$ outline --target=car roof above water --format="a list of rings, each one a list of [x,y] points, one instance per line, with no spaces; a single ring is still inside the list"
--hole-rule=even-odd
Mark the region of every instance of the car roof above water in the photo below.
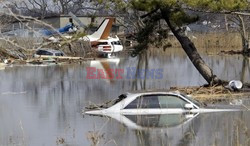
[[[147,90],[144,90],[140,91],[130,91],[126,93],[126,95],[139,94],[143,95],[156,94],[168,94],[181,95],[181,93],[177,91],[173,92],[174,91],[169,92],[171,91],[157,90],[158,91],[153,90],[155,91]]]
[[[191,98],[193,97],[189,97],[183,94],[178,91],[174,91],[158,90],[159,91],[155,90],[152,91],[148,90],[143,90],[145,91],[141,90],[143,91],[135,91],[127,92],[126,94],[122,94],[127,96],[125,97],[130,97],[134,95],[138,96],[149,95],[165,94],[170,94],[176,96],[178,96],[185,99],[185,100],[189,100],[188,101],[193,103],[194,104],[199,107],[201,107],[203,104],[193,99]]]

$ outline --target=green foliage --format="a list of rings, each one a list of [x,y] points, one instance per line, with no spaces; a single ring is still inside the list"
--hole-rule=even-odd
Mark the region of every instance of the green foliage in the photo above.
[[[112,0],[112,2],[116,4],[115,7],[116,5],[116,9],[121,9],[121,10],[126,8],[127,7],[127,3],[124,2],[124,0]]]
[[[130,3],[133,9],[135,9],[141,11],[149,12],[152,11],[156,9],[168,9],[170,13],[169,15],[171,20],[175,25],[179,26],[191,23],[197,21],[198,17],[191,17],[185,12],[183,8],[187,6],[191,7],[190,8],[217,12],[218,11],[240,11],[245,10],[250,7],[249,6],[249,2],[246,0],[180,0],[182,1],[174,0],[131,0]]]
[[[175,25],[180,27],[180,26],[192,23],[197,21],[198,20],[198,16],[190,16],[183,11],[182,9],[177,9],[179,10],[176,10],[170,13],[170,19]]]
[[[207,10],[216,11],[226,10],[230,11],[234,11],[245,10],[249,7],[249,3],[248,0],[184,0],[180,1],[174,0],[132,0],[131,2],[135,9],[143,11],[151,11],[156,8],[162,7],[171,8],[178,6],[185,5],[187,5],[193,8],[199,8]]]
[[[154,15],[156,16],[152,16],[148,18],[144,21],[145,25],[145,26],[141,28],[137,34],[136,40],[137,39],[139,45],[135,47],[135,49],[132,54],[132,56],[136,56],[138,54],[143,50],[147,49],[149,44],[152,44],[154,41],[154,37],[153,35],[154,31],[156,28],[157,21],[159,20],[159,15]]]
[[[177,0],[131,0],[130,4],[131,3],[133,7],[133,8],[141,11],[151,11],[157,8],[164,7],[172,7],[176,5],[177,4]]]
[[[154,3],[155,0],[132,0],[131,3],[134,9],[141,11],[151,11],[156,8],[156,5]]]
[[[183,2],[187,5],[192,7],[195,8],[203,9],[213,11],[236,11],[247,10],[245,9],[249,8],[249,4],[248,0],[183,0]]]
[[[198,20],[198,16],[191,16],[187,12],[185,8],[189,7],[188,8],[196,10],[215,12],[224,11],[241,11],[249,9],[249,4],[248,0],[109,0],[103,1],[101,0],[102,3],[106,3],[110,2],[110,4],[114,4],[118,9],[132,9],[136,11],[140,11],[139,15],[140,14],[145,16],[141,19],[144,19],[144,27],[139,29],[137,37],[137,40],[139,44],[133,54],[139,54],[143,50],[148,48],[149,44],[157,46],[158,42],[164,40],[164,38],[168,36],[167,30],[165,30],[162,28],[156,27],[158,23],[162,18],[161,13],[162,12],[167,16],[173,25],[177,28],[194,22]]]
[[[103,0],[97,0],[98,3],[103,3]]]

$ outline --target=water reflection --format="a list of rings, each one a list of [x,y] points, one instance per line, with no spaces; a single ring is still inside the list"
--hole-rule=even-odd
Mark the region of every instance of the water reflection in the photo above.
[[[116,73],[114,70],[113,74],[114,73],[113,75],[111,71],[112,70],[118,66],[120,62],[120,58],[113,58],[113,59],[97,60],[90,61],[90,67],[91,67],[95,70],[95,74],[98,76],[96,77],[104,80],[110,83],[113,83],[115,79],[114,74]]]
[[[152,145],[155,143],[158,143],[158,145],[189,145],[191,141],[195,136],[194,134],[196,133],[199,128],[198,124],[194,127],[193,123],[195,119],[198,114],[192,115],[193,114],[186,115],[178,114],[175,114],[171,115],[167,115],[145,116],[140,116],[130,117],[132,120],[138,124],[142,124],[137,128],[136,132],[140,133],[137,138],[142,140],[143,145],[147,146]]]
[[[238,142],[243,145],[247,144],[248,135],[250,126],[248,121],[250,116],[247,112],[204,114],[198,116],[191,121],[188,130],[181,129],[173,133],[180,134],[179,138],[171,137],[170,130],[142,130],[131,129],[117,121],[103,117],[93,117],[87,116],[83,118],[82,112],[82,108],[86,106],[91,102],[96,103],[101,103],[110,100],[127,91],[133,89],[167,89],[171,86],[203,85],[205,82],[182,51],[174,49],[164,54],[158,54],[149,53],[138,58],[120,58],[117,64],[112,62],[103,60],[96,66],[89,62],[79,65],[69,65],[44,67],[32,66],[18,66],[0,71],[0,131],[0,145],[56,145],[57,140],[61,138],[65,140],[65,145],[89,145],[93,142],[87,138],[88,131],[99,131],[104,134],[104,139],[100,139],[100,145],[116,145],[122,146],[133,145],[167,145],[172,143],[174,145],[234,145]],[[229,80],[234,79],[240,80],[242,76],[242,68],[246,68],[244,79],[245,82],[250,82],[249,65],[244,65],[242,56],[208,56],[204,55],[203,58],[212,68],[217,75],[223,79]],[[93,79],[86,79],[87,75],[86,67],[92,66],[105,70],[109,68],[114,69],[124,69],[124,74],[122,79],[105,80]],[[163,79],[127,79],[127,67],[132,67],[146,69],[163,68]],[[138,61],[140,66],[138,67]]]
[[[148,58],[148,52],[144,52],[138,55],[138,60],[136,69],[136,73],[135,75],[136,77],[140,76],[139,70],[140,71],[144,70],[144,78],[141,78],[137,79],[139,78],[134,79],[133,83],[132,84],[132,89],[130,90],[144,90],[146,89],[147,75],[147,70],[149,69]]]
[[[194,114],[171,114],[153,115],[119,115],[121,114],[110,115],[111,118],[115,119],[126,126],[127,127],[131,129],[138,130],[152,130],[159,129],[161,130],[165,128],[171,129],[169,128],[175,128],[182,127],[188,123],[194,118],[199,115],[198,114],[198,113]]]
[[[125,127],[129,126],[129,129],[122,130],[118,130],[112,134],[107,134],[107,137],[115,138],[116,144],[124,146],[127,145],[143,145],[147,146],[154,145],[219,145],[223,146],[224,145],[232,146],[237,145],[248,145],[250,144],[247,137],[249,136],[248,134],[250,125],[246,122],[249,118],[246,119],[247,115],[250,115],[246,112],[232,112],[228,113],[221,113],[205,114],[201,114],[184,122],[177,117],[181,115],[176,115],[172,118],[177,118],[177,121],[180,120],[177,125],[171,125],[172,121],[168,121],[170,125],[169,127],[158,127],[152,128],[152,123],[154,127],[156,125],[160,122],[159,120],[153,121],[156,119],[150,119],[148,124],[145,116],[146,121],[140,121],[142,117],[138,117],[131,120],[135,125],[125,120]],[[116,131],[111,126],[107,126],[109,130]],[[126,143],[122,143],[121,139],[125,139],[128,141]],[[112,122],[112,126],[117,126],[117,123]],[[168,124],[165,120],[162,124]],[[142,125],[137,125],[140,123]]]
[[[250,58],[245,56],[244,55],[243,60],[242,69],[241,80],[244,84],[245,83],[247,75],[247,73],[249,77],[250,73],[250,69],[249,60]]]

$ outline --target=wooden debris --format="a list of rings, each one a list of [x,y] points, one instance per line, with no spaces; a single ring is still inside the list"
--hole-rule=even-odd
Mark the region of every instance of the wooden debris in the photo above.
[[[38,58],[33,58],[26,61],[26,63],[35,64],[51,63],[57,63],[70,62],[68,63],[75,62],[91,60],[95,60],[95,58],[89,58],[79,57],[75,57],[59,56],[49,56],[41,55],[43,56],[39,56]]]
[[[46,59],[60,59],[73,60],[82,60],[86,58],[81,57],[75,57],[61,56],[50,56],[42,55],[37,58]]]
[[[231,50],[229,51],[221,51],[221,53],[232,55],[236,55],[234,54],[238,55],[237,54],[239,55],[240,54],[248,56],[250,56],[250,51],[249,50],[246,52],[245,52],[242,50]]]
[[[0,70],[4,70],[7,65],[4,63],[0,63]]]

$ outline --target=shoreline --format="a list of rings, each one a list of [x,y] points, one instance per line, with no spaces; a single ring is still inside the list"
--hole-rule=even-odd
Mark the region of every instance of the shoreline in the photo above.
[[[231,91],[222,86],[204,87],[195,86],[192,86],[188,87],[172,87],[171,86],[170,91],[178,91],[187,95],[191,95],[192,98],[201,102],[208,103],[216,103],[231,100],[237,99],[250,98],[250,89],[248,88],[244,88],[239,91]]]

